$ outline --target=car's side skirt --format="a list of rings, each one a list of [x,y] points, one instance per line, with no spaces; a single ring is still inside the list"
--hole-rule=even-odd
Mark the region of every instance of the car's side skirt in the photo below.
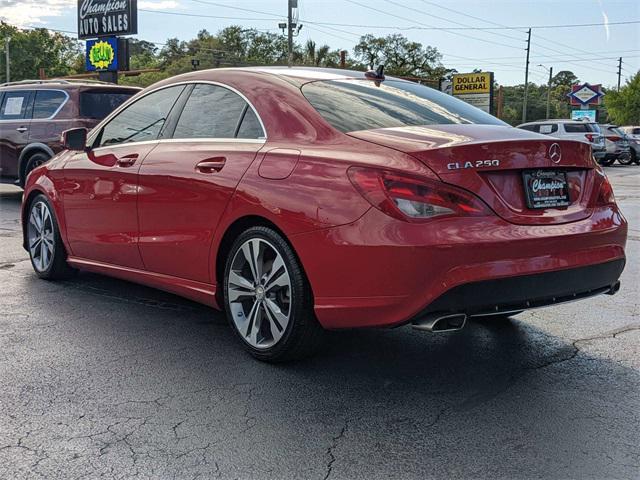
[[[216,299],[216,286],[214,285],[162,274],[95,261],[77,257],[69,256],[66,261],[73,267],[78,269],[106,275],[141,284],[176,294],[197,302],[219,309]]]

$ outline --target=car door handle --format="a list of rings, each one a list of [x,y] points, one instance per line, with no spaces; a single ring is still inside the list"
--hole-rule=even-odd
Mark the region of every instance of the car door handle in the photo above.
[[[26,127],[22,126],[17,128],[16,127],[16,131],[17,131],[21,133],[23,133],[27,131],[29,129]]]
[[[196,170],[202,173],[212,173],[220,171],[224,166],[226,162],[226,157],[213,157],[215,158],[210,158],[199,162],[196,166]]]
[[[117,159],[117,164],[122,167],[128,167],[133,166],[138,158],[138,154],[129,154],[131,155],[126,155]]]

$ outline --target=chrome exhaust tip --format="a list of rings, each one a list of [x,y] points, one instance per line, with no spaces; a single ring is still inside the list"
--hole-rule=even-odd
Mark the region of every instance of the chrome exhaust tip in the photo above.
[[[437,313],[433,313],[420,318],[413,322],[412,326],[414,329],[438,333],[455,331],[460,330],[466,325],[467,315],[462,313],[444,315]]]

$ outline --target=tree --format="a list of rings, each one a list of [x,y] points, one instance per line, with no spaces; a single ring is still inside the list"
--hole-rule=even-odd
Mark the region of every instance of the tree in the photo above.
[[[626,81],[625,85],[621,87],[620,91],[616,91],[612,90],[608,91],[604,98],[610,119],[615,123],[621,125],[640,125],[640,70],[636,74]]]
[[[403,34],[394,34],[383,37],[374,37],[371,33],[361,37],[359,42],[354,48],[354,55],[362,63],[365,68],[374,68],[377,64],[384,63],[386,72],[400,76],[414,76],[438,78],[443,75],[446,71],[440,62],[442,56],[435,47],[428,46],[424,47],[421,43],[409,41]]]
[[[77,68],[84,69],[83,56],[80,43],[71,38],[59,33],[54,33],[45,29],[21,30],[0,21],[0,39],[10,38],[10,48],[11,56],[10,60],[11,80],[13,81],[38,78],[39,69],[44,67],[47,77],[63,76],[79,72]],[[6,81],[6,72],[5,56],[0,54],[0,81]]]

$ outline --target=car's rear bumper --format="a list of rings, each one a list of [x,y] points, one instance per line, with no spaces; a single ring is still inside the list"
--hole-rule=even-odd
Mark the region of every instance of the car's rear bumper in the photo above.
[[[313,290],[316,316],[325,328],[345,328],[400,325],[423,313],[443,310],[472,314],[507,309],[524,309],[565,300],[567,296],[586,296],[610,289],[616,283],[624,265],[627,223],[616,208],[604,208],[596,211],[588,218],[572,223],[556,225],[515,225],[495,217],[441,219],[428,224],[412,224],[391,219],[376,209],[371,209],[357,221],[349,225],[293,236],[291,240],[304,266]]]

